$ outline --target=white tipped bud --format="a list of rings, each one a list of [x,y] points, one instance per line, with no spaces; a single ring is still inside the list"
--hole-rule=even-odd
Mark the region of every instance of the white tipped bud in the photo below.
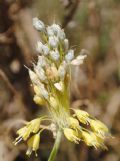
[[[86,55],[80,55],[75,58],[78,60],[83,60],[88,56]]]
[[[47,32],[48,36],[54,36],[54,32],[52,28],[50,27],[52,26],[48,26],[47,28]]]
[[[86,55],[80,55],[75,58],[77,59],[72,60],[71,64],[74,65],[81,65],[86,57],[88,56]]]
[[[69,46],[69,43],[68,39],[64,39],[64,44],[65,50],[68,50]]]
[[[56,48],[58,45],[58,38],[54,36],[50,36],[49,39],[49,45],[54,48]]]
[[[70,63],[73,65],[77,65],[75,66],[83,64],[83,60],[75,59]]]
[[[44,31],[45,30],[45,26],[43,22],[36,17],[34,18],[33,19],[33,25],[36,29],[40,31]]]
[[[56,33],[56,36],[61,29],[59,25],[57,24],[53,24],[51,27],[55,35]]]
[[[47,27],[47,32],[48,36],[54,36],[54,35],[58,36],[58,34],[61,30],[60,26],[56,24],[54,24],[52,25]]]
[[[41,94],[45,99],[48,99],[49,96],[48,91],[47,91],[42,83],[40,83],[39,86]]]
[[[36,73],[29,69],[29,75],[31,80],[35,85],[38,81],[38,77]]]
[[[48,99],[49,95],[47,91],[48,90],[42,89],[42,92],[41,93],[45,99]]]
[[[64,61],[63,64],[61,64],[58,70],[58,74],[61,80],[62,79],[63,80],[65,76],[67,68],[67,65]]]
[[[36,65],[34,69],[36,73],[41,81],[45,81],[47,77],[46,77],[44,69],[40,67],[38,69],[38,65],[37,67]]]
[[[66,56],[65,55],[65,59],[68,63],[69,62],[74,58],[74,50],[69,50]]]
[[[44,86],[44,83],[43,85],[40,81],[35,87],[34,85],[34,90],[37,96],[42,98],[43,97],[46,99],[48,99],[48,95],[49,95],[47,91]],[[39,100],[40,100],[40,99],[39,98]]]
[[[58,82],[60,83],[56,83],[53,85],[57,88],[56,89],[62,92],[64,89],[64,85],[62,81]]]
[[[58,33],[58,36],[60,40],[64,40],[65,39],[65,35],[64,30],[60,30]]]
[[[38,40],[36,50],[40,53],[45,54],[43,55],[48,55],[49,51],[49,47],[46,45],[44,45],[39,41]]]
[[[42,47],[43,53],[44,55],[48,55],[50,49],[49,48],[47,45],[43,45]]]
[[[43,52],[42,49],[43,44],[39,41],[38,40],[36,48],[37,52],[42,53]]]
[[[48,64],[47,63],[44,56],[38,56],[38,61],[37,66],[40,67],[44,67]]]
[[[52,80],[53,81],[57,79],[58,77],[58,72],[56,67],[55,66],[51,66],[51,67],[46,68],[46,72],[47,78]]]
[[[51,51],[50,54],[51,58],[56,61],[59,60],[60,55],[59,54],[58,50],[56,49],[55,51]]]

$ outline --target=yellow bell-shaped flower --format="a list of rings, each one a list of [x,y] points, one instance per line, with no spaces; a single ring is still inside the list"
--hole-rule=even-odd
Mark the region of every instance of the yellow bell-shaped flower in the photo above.
[[[40,128],[41,118],[36,118],[38,119],[35,119],[29,122],[29,123],[27,126],[29,130],[30,128],[31,132],[36,133],[37,133]]]
[[[97,136],[92,132],[90,132],[82,131],[82,138],[85,143],[89,146],[94,146],[96,148],[100,146],[100,144],[98,140],[97,141]]]
[[[74,110],[75,114],[80,122],[84,124],[90,123],[89,122],[90,120],[89,115],[86,111],[80,110]]]
[[[68,128],[65,128],[63,129],[65,137],[69,140],[69,141],[74,142],[78,144],[80,140],[80,138],[78,136],[78,132],[72,129]]]
[[[69,123],[71,128],[76,129],[76,130],[80,128],[78,120],[72,117],[69,117]]]
[[[39,148],[40,138],[40,134],[39,133],[34,135],[27,141],[28,149],[26,153],[29,157],[30,156],[33,150],[35,153],[37,157],[37,153],[36,152]]]
[[[29,136],[31,132],[30,128],[29,130],[25,125],[24,127],[18,130],[17,133],[19,136],[20,137],[17,137],[15,141],[15,145],[21,141],[23,139],[25,142]]]
[[[90,121],[90,125],[92,129],[92,130],[101,135],[104,137],[105,133],[108,133],[108,129],[106,125],[100,121],[98,120],[92,120]]]

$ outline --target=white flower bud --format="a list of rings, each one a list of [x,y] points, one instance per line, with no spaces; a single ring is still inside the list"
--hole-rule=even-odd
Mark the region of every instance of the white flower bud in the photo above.
[[[34,18],[33,19],[33,25],[36,29],[40,31],[44,31],[45,30],[45,26],[43,22],[36,17]]]
[[[58,50],[56,49],[55,51],[51,51],[50,54],[50,55],[52,59],[57,61],[57,59],[58,61],[60,56]]]
[[[52,67],[48,67],[47,66],[46,71],[47,78],[52,80],[53,81],[57,79],[58,77],[58,72],[56,67],[54,66],[50,66]]]
[[[52,28],[50,27],[52,26],[48,26],[47,28],[47,32],[48,36],[54,36],[54,32]]]
[[[29,69],[29,75],[31,80],[35,85],[38,81],[39,83],[39,81],[38,77],[36,73]]]
[[[39,83],[39,86],[41,94],[45,99],[48,99],[49,96],[48,91],[47,91],[42,83]]]
[[[49,45],[54,48],[56,48],[58,45],[58,38],[54,36],[50,36],[49,39]]]
[[[47,32],[48,36],[52,36],[56,35],[56,37],[61,30],[60,26],[56,24],[54,24],[52,25],[47,27]]]
[[[63,80],[65,76],[67,68],[66,70],[67,66],[67,65],[64,61],[59,67],[58,72],[58,74],[61,80],[62,79]]]
[[[75,59],[71,61],[71,64],[74,65],[81,65],[83,62],[83,60]]]
[[[56,24],[53,24],[51,27],[55,35],[56,34],[57,35],[61,30],[60,26]]]
[[[64,39],[64,44],[65,50],[68,50],[69,46],[69,43],[68,39]]]
[[[83,60],[88,56],[86,55],[79,55],[75,58],[78,60]]]
[[[68,63],[69,62],[74,58],[74,50],[69,50],[66,56],[65,55],[65,59]]]
[[[38,40],[36,48],[37,52],[42,53],[42,48],[43,44],[39,41]]]
[[[41,81],[45,81],[47,77],[46,77],[44,69],[40,67],[38,69],[38,66],[35,66],[34,69],[36,73]]]
[[[43,45],[42,47],[43,53],[44,55],[48,55],[49,51],[49,49],[47,45]]]
[[[60,40],[64,40],[65,39],[65,35],[64,30],[60,30],[58,33],[58,36]]]
[[[62,81],[59,82],[54,84],[54,85],[56,88],[57,89],[62,92],[64,90],[64,86]]]
[[[45,54],[43,55],[48,55],[49,51],[49,47],[48,46],[43,44],[39,41],[38,40],[36,50],[40,53]]]
[[[81,65],[86,57],[88,56],[86,55],[80,55],[75,58],[77,59],[72,60],[71,64],[74,65]]]
[[[47,64],[46,60],[44,56],[38,56],[38,61],[37,66],[40,67],[45,67]]]

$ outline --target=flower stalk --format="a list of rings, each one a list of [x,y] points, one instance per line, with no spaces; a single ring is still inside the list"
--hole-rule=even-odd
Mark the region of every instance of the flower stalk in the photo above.
[[[55,158],[59,148],[60,143],[62,136],[62,131],[60,130],[58,130],[57,134],[54,145],[49,157],[48,161],[54,161]]]

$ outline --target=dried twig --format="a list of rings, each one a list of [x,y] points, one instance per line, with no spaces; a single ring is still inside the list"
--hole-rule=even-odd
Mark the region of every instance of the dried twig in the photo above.
[[[67,4],[66,8],[68,10],[65,16],[64,17],[63,21],[62,26],[65,28],[72,19],[76,11],[79,4],[80,0],[75,0],[72,2],[71,0],[69,4],[68,2],[68,6]]]
[[[4,33],[0,33],[0,44],[9,44],[13,43],[14,38],[13,37],[12,32],[13,34],[12,30],[13,31],[12,27],[10,28],[5,32]]]
[[[10,82],[5,73],[0,69],[0,78],[3,79],[6,84],[6,85],[13,94],[14,96],[17,92],[13,86]]]

